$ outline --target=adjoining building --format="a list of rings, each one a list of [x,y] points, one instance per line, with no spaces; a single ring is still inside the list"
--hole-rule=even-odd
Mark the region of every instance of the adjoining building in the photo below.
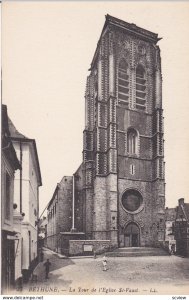
[[[57,186],[49,203],[47,207],[47,217],[48,221],[47,226],[47,237],[45,243],[47,247],[57,252],[68,254],[69,248],[69,240],[74,237],[74,239],[85,238],[85,235],[83,231],[84,227],[84,218],[83,220],[84,212],[82,190],[82,171],[81,166],[73,176],[64,176],[60,182]]]
[[[44,215],[39,221],[38,227],[39,241],[38,246],[39,244],[40,251],[44,245],[45,247],[45,243],[47,236],[47,227],[48,221],[46,217]]]
[[[15,229],[13,208],[14,202],[14,174],[17,169],[20,169],[20,165],[17,156],[10,138],[10,134],[8,122],[7,107],[4,105],[2,105],[2,144],[1,167],[1,230],[2,228],[1,235],[1,280],[2,294],[6,293],[15,286],[15,281],[17,278],[17,273],[21,273],[21,266],[16,269],[15,264],[15,260],[18,256],[17,248],[19,241],[19,232]],[[18,218],[18,223],[20,224],[22,217],[19,213]]]
[[[39,208],[39,187],[42,185],[40,168],[35,140],[27,138],[23,134],[19,133],[10,119],[9,120],[10,138],[12,143],[14,147],[22,169],[15,171],[14,186],[14,201],[17,205],[18,212],[25,215],[21,225],[21,233],[22,239],[21,243],[22,251],[22,272],[24,280],[28,280],[31,273],[38,260],[38,230]]]
[[[47,228],[47,239],[46,243],[47,247],[53,250],[53,251],[57,251],[60,247],[60,232],[63,231],[70,231],[71,227],[72,205],[72,177],[70,176],[64,176],[60,182],[61,183],[57,184],[56,188],[50,201],[47,207],[47,221],[48,219]]]
[[[76,197],[78,190],[73,180],[73,194],[64,196],[65,213],[61,222],[69,224],[67,230],[83,231],[88,242],[99,246],[104,243],[116,247],[158,246],[164,241],[165,229],[165,213],[164,209],[165,201],[164,150],[163,116],[162,101],[162,82],[160,48],[157,44],[160,39],[158,35],[147,30],[108,15],[107,16],[92,61],[86,87],[85,102],[85,128],[83,134],[84,145],[83,150],[83,161],[80,167],[82,171],[82,184],[79,188],[81,199],[77,202]],[[74,241],[74,248],[70,240],[69,247],[75,249],[84,247],[85,241]],[[71,200],[73,204],[71,209],[66,213],[67,207],[71,207]],[[53,213],[50,202],[49,208],[51,212],[50,219]],[[83,220],[82,227],[76,222]],[[73,236],[68,239],[76,240]],[[76,209],[75,203],[79,203]]]
[[[170,208],[166,207],[165,214],[165,245],[167,249],[168,249],[171,254],[171,252],[175,253],[176,251],[176,242],[174,234],[175,234],[175,224],[176,212],[176,208]]]
[[[175,229],[176,250],[176,252],[177,254],[182,256],[189,257],[189,203],[185,203],[184,200],[184,198],[180,198],[178,201],[178,205],[176,209]]]

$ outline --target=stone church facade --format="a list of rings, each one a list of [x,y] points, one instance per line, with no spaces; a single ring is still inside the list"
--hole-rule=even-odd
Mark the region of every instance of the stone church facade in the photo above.
[[[162,95],[162,82],[160,50],[156,43],[160,40],[156,34],[108,15],[107,14],[105,23],[91,64],[90,73],[87,79],[85,98],[85,128],[83,134],[83,162],[70,180],[72,195],[72,199],[62,199],[62,204],[66,200],[69,205],[70,216],[66,215],[65,210],[61,210],[62,219],[72,223],[69,234],[67,226],[61,228],[62,241],[63,249],[69,235],[69,240],[86,240],[103,242],[108,240],[113,247],[129,247],[158,246],[164,239],[165,219],[164,221],[165,190],[164,167],[164,145]],[[64,182],[64,191],[67,186]],[[50,208],[47,214],[51,214]]]
[[[164,239],[164,215],[165,193],[164,164],[164,144],[162,98],[162,82],[160,50],[156,43],[160,40],[158,35],[108,15],[105,22],[91,65],[90,74],[87,79],[87,85],[85,98],[86,112],[84,136],[83,162],[84,178],[83,194],[86,207],[86,215],[85,230],[87,238],[101,240],[109,239],[113,245],[120,247],[155,246]]]

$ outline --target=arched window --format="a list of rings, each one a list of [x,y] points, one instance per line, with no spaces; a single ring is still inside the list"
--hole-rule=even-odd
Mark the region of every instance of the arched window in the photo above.
[[[137,154],[138,146],[138,137],[137,133],[135,129],[129,129],[127,135],[127,152],[130,154]]]
[[[119,63],[118,72],[118,97],[119,101],[124,102],[127,106],[129,103],[129,81],[128,66],[125,60],[123,59],[121,59]]]
[[[136,69],[136,108],[141,110],[145,110],[146,108],[146,82],[145,69],[140,65],[138,65]]]

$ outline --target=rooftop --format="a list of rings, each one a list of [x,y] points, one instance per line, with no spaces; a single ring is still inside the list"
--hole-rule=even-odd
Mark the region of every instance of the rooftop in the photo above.
[[[123,29],[131,33],[133,33],[139,35],[144,38],[150,39],[151,41],[156,42],[162,38],[158,38],[158,34],[152,32],[143,28],[139,27],[135,24],[131,23],[129,23],[120,19],[114,17],[107,14],[106,17],[105,25],[110,24],[114,25]]]
[[[104,17],[106,18],[100,37],[100,38],[97,45],[93,58],[91,65],[92,68],[96,58],[99,46],[99,43],[103,34],[108,26],[109,25],[113,26],[116,28],[122,29],[124,31],[129,34],[137,36],[139,38],[155,44],[160,40],[163,39],[158,37],[158,34],[152,32],[143,28],[139,27],[135,24],[131,23],[129,23],[120,19],[114,17],[108,14]]]
[[[167,221],[174,221],[176,216],[176,208],[166,208],[165,213],[166,222]]]
[[[35,154],[36,162],[38,173],[39,181],[39,185],[42,186],[42,182],[40,166],[39,161],[37,149],[35,139],[32,139],[28,138],[22,134],[18,131],[13,123],[9,117],[8,118],[8,124],[10,133],[10,137],[12,141],[28,142],[31,143]]]
[[[8,116],[8,121],[10,133],[11,137],[18,138],[22,138],[23,140],[23,138],[27,139],[27,137],[22,134],[18,131],[9,117]]]

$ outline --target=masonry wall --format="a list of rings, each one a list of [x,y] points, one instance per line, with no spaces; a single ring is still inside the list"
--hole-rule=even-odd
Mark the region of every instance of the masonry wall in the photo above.
[[[54,251],[58,251],[59,248],[61,248],[60,243],[60,238],[59,236],[60,232],[68,232],[71,230],[72,226],[72,207],[73,181],[72,176],[64,176],[60,182],[57,186],[53,195],[53,197],[49,203],[48,209],[48,213],[47,236],[47,247],[48,247]]]
[[[57,231],[60,232],[67,232],[71,230],[72,226],[72,204],[73,198],[72,200],[73,190],[73,180],[72,176],[64,176],[59,184],[58,199],[57,214],[57,223],[58,227]]]
[[[94,213],[93,211],[94,217],[93,230],[94,238],[97,239],[107,239],[107,216],[108,212],[107,207],[107,197],[106,182],[106,178],[102,177],[96,177],[94,183]]]
[[[118,180],[119,200],[119,241],[120,247],[124,247],[124,234],[126,226],[131,222],[135,222],[139,226],[140,230],[140,246],[152,246],[152,233],[151,229],[153,221],[152,216],[152,212],[153,208],[152,204],[153,200],[153,196],[152,192],[151,183],[138,181],[133,182],[133,180],[120,179]],[[143,202],[137,213],[131,214],[125,210],[122,204],[122,196],[125,190],[130,188],[138,190],[141,194],[143,198]]]
[[[54,251],[56,251],[57,247],[57,243],[58,225],[58,192],[59,192],[57,187],[56,189],[47,210],[47,217],[48,221],[47,226],[47,238],[46,243],[47,247]]]
[[[85,223],[84,217],[85,211],[84,190],[83,192],[84,174],[83,165],[82,163],[76,172],[75,172],[74,176],[75,194],[75,227],[79,233],[84,231]]]
[[[107,211],[109,212],[107,215],[107,228],[108,230],[107,235],[107,239],[110,239],[111,241],[112,246],[118,246],[118,191],[117,178],[117,174],[109,174],[107,177],[106,183],[107,195]]]
[[[83,197],[84,203],[84,220],[83,218],[84,224],[84,231],[86,232],[86,236],[89,240],[90,239],[94,238],[95,222],[95,218],[94,213],[95,215],[94,206],[94,193],[93,188],[89,187],[90,188],[85,187],[83,191],[84,195],[84,199]]]
[[[95,252],[97,253],[95,254],[102,253],[109,250],[111,246],[111,241],[109,240],[70,240],[69,243],[69,255],[81,255],[92,254]],[[88,248],[87,250],[87,246],[89,246]]]

